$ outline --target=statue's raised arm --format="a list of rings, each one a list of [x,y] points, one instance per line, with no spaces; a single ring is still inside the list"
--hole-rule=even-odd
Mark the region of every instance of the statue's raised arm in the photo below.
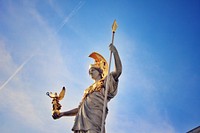
[[[122,72],[122,65],[120,57],[118,51],[115,46],[111,43],[109,46],[111,52],[113,53],[114,57],[114,64],[115,62],[114,66],[115,64],[114,71],[111,72],[111,73],[115,79],[115,80],[119,80],[118,79]]]

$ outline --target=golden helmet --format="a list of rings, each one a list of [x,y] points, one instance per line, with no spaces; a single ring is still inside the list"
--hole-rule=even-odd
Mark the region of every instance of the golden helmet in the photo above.
[[[102,76],[102,78],[105,78],[107,76],[108,72],[108,64],[106,60],[105,60],[103,56],[96,52],[94,52],[90,54],[89,57],[93,58],[95,60],[94,64],[92,64],[88,67],[92,68],[91,67],[99,68],[103,71]]]

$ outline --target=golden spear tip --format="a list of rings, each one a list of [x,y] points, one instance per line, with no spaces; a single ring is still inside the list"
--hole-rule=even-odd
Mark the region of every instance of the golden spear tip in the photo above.
[[[114,20],[112,27],[112,32],[115,32],[118,26],[116,22],[116,20]]]

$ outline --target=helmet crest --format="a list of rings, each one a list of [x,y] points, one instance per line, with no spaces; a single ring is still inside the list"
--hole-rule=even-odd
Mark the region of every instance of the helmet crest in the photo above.
[[[103,70],[102,77],[103,78],[105,78],[107,76],[108,72],[108,66],[107,62],[104,58],[103,56],[96,52],[94,52],[90,54],[89,57],[93,58],[95,60],[94,64],[91,64],[89,68],[93,67],[102,69]]]

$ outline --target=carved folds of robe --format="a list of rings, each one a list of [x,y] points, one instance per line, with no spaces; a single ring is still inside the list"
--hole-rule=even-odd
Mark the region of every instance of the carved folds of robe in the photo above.
[[[79,110],[75,118],[75,120],[74,125],[72,129],[74,132],[75,133],[100,133],[102,120],[103,111],[103,107],[105,94],[106,83],[107,79],[99,81],[102,82],[101,84],[95,83],[92,85],[87,89],[86,88],[86,93],[79,107]],[[114,78],[111,73],[108,77],[109,77],[108,84],[108,94],[107,101],[110,101],[117,93],[118,79],[114,79]],[[106,116],[108,112],[108,109],[106,109]]]

